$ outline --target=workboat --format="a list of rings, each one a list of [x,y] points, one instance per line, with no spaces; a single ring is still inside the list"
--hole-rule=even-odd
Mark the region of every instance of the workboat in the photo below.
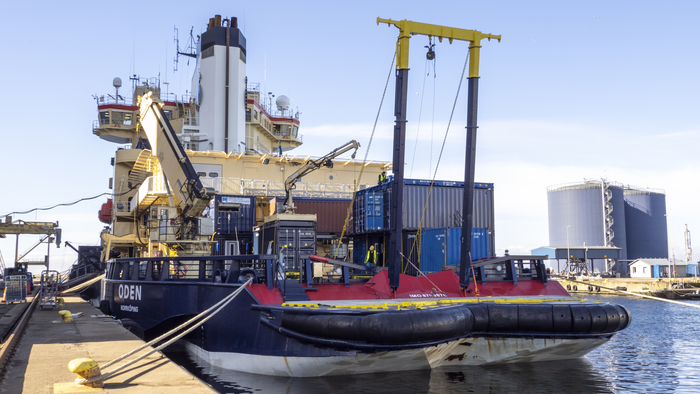
[[[542,256],[507,255],[471,261],[469,237],[461,237],[461,257],[457,267],[425,275],[402,274],[404,259],[401,247],[403,166],[395,166],[389,194],[388,189],[390,234],[383,264],[364,264],[316,255],[316,214],[296,213],[293,192],[300,177],[322,168],[332,168],[335,157],[360,145],[353,141],[318,159],[306,159],[285,181],[285,211],[271,213],[248,227],[238,226],[235,237],[252,234],[251,248],[246,254],[238,244],[219,244],[201,215],[213,199],[231,216],[259,202],[253,195],[217,199],[217,190],[206,185],[192,163],[193,153],[186,151],[167,110],[169,104],[144,90],[138,106],[140,149],[133,162],[154,164],[153,174],[167,185],[167,193],[157,199],[142,191],[132,196],[130,223],[140,223],[133,236],[113,234],[103,237],[106,255],[113,255],[112,240],[131,249],[108,261],[99,308],[121,320],[123,325],[144,339],[152,339],[190,320],[240,290],[223,308],[184,337],[186,348],[213,366],[255,374],[301,377],[409,370],[439,367],[570,359],[584,356],[630,324],[630,314],[623,306],[588,302],[571,296],[557,281],[550,281]],[[406,115],[408,40],[415,35],[470,41],[469,95],[462,234],[472,234],[478,59],[482,39],[500,40],[500,36],[407,21],[377,20],[400,28],[397,69],[395,145],[393,163],[403,163]],[[211,68],[208,58],[222,53],[240,60],[245,40],[232,19],[222,23],[214,17],[197,48],[198,69]],[[112,216],[112,232],[122,228]],[[190,101],[190,109],[198,106],[201,98]],[[251,155],[262,164],[267,157]],[[271,160],[285,160],[281,152]]]

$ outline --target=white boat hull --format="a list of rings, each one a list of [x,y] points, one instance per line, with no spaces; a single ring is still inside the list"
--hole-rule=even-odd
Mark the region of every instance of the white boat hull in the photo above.
[[[403,371],[443,367],[468,366],[498,363],[510,363],[551,361],[580,358],[610,339],[605,337],[572,339],[534,338],[502,338],[480,337],[478,338],[464,338],[425,348],[384,352],[369,354],[361,353],[351,356],[317,357],[292,357],[270,356],[236,353],[210,352],[188,342],[186,346],[188,351],[212,366],[230,370],[254,374],[293,377],[307,377]]]

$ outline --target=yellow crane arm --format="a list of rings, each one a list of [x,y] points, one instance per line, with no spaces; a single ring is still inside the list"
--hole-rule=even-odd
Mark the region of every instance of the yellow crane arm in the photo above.
[[[352,140],[335,149],[326,155],[316,160],[308,160],[301,168],[291,175],[285,180],[286,202],[285,201],[286,206],[285,213],[294,213],[295,207],[293,203],[292,191],[295,187],[296,182],[304,176],[324,166],[331,168],[333,167],[332,159],[333,159],[353,149],[356,151],[351,155],[354,159],[355,154],[360,145],[356,140]]]
[[[462,29],[410,21],[406,20],[396,21],[389,19],[384,19],[377,17],[377,24],[384,23],[395,26],[400,30],[399,37],[397,43],[397,69],[408,69],[409,40],[412,35],[425,35],[431,37],[437,37],[440,42],[446,37],[451,45],[453,40],[458,40],[470,42],[469,50],[470,54],[469,77],[479,77],[479,50],[481,47],[480,41],[484,39],[497,39],[500,43],[501,35],[486,34],[475,30]]]

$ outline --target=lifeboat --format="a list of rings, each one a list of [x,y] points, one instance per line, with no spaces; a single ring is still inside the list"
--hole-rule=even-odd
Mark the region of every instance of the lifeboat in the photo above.
[[[107,202],[102,205],[100,210],[98,212],[98,217],[101,222],[108,224],[110,223],[113,216],[113,203],[112,199],[108,199]]]

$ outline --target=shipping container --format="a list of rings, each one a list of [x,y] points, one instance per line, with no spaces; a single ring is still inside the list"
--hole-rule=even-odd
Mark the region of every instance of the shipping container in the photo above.
[[[423,230],[421,233],[420,254],[420,268],[424,274],[441,271],[443,266],[448,265],[455,265],[460,263],[461,247],[461,241],[462,227],[452,227],[450,228],[440,228]],[[473,262],[482,258],[491,256],[488,230],[484,228],[472,228],[471,256]]]
[[[295,214],[313,214],[317,215],[317,226],[316,230],[318,235],[340,235],[346,220],[348,211],[350,207],[351,200],[347,199],[321,199],[299,198],[294,197],[293,202],[296,207]],[[283,206],[286,201],[278,199],[276,209],[278,213],[284,212]]]
[[[431,192],[429,180],[421,180],[405,179],[402,213],[404,230],[410,230],[450,227],[460,227],[462,223],[462,210],[464,190],[463,182],[435,181]],[[355,202],[353,208],[353,233],[358,234],[376,231],[389,231],[391,227],[389,221],[389,208],[391,196],[391,181],[361,191],[356,194]],[[492,183],[475,183],[474,195],[473,228],[487,228],[493,235],[495,228],[494,199],[494,187]],[[383,205],[382,219],[381,224],[375,221],[377,213],[375,206],[367,207],[368,195],[382,195]],[[375,197],[372,201],[375,205],[380,198]],[[429,193],[431,198],[426,206]]]
[[[259,237],[260,244],[257,249],[263,254],[280,254],[284,257],[286,271],[297,271],[301,268],[300,259],[300,255],[307,255],[316,254],[316,221],[312,220],[303,220],[300,215],[279,215],[280,220],[271,220],[264,223],[260,228],[261,233]],[[290,216],[299,216],[299,219],[291,219]],[[307,218],[310,215],[302,215]]]
[[[214,229],[217,234],[251,234],[256,223],[256,201],[254,196],[216,195],[214,202],[214,212],[213,216],[214,222]]]
[[[352,255],[352,261],[357,264],[365,264],[367,257],[367,251],[370,246],[374,246],[377,253],[377,265],[382,266],[385,258],[385,244],[388,245],[389,237],[389,233],[368,233],[360,235],[352,237],[353,252]]]

